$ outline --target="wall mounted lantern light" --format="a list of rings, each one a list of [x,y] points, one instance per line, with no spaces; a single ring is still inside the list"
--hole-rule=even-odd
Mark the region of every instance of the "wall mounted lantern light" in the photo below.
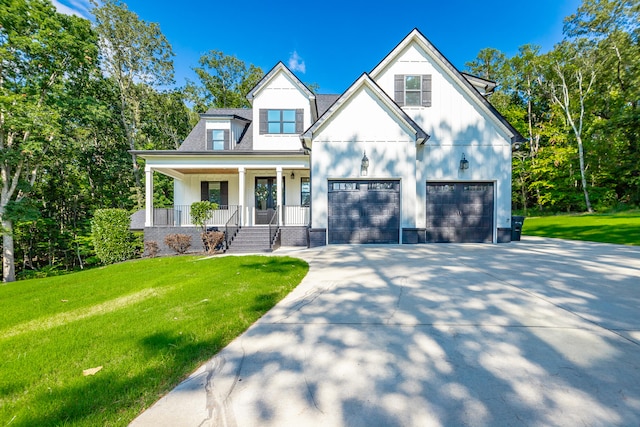
[[[464,152],[460,161],[460,164],[459,169],[463,171],[468,169],[469,167],[469,162],[465,157]]]
[[[295,175],[293,171],[292,171],[290,176],[291,180],[294,180],[295,179]]]
[[[363,155],[363,157],[361,161],[361,170],[360,172],[361,176],[367,176],[368,173],[369,161],[368,157],[366,155],[366,150]]]

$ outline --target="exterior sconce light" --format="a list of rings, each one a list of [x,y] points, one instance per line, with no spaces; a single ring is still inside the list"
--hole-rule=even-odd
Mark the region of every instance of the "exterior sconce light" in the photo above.
[[[469,162],[465,157],[464,152],[460,161],[460,165],[459,167],[461,171],[467,170],[469,167]]]
[[[361,161],[361,173],[360,171],[361,176],[367,176],[368,173],[369,161],[368,157],[366,155],[366,150],[363,155],[363,157]]]
[[[291,180],[294,180],[295,179],[295,175],[293,171],[292,171],[290,176]]]

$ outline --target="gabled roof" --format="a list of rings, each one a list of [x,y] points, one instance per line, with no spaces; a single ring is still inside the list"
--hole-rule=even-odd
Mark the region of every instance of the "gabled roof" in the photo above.
[[[362,87],[367,87],[373,92],[380,102],[408,128],[413,131],[416,139],[416,143],[423,144],[430,136],[405,113],[377,84],[367,73],[363,73],[333,104],[316,122],[301,135],[301,139],[305,148],[309,148],[304,142],[309,142],[313,137],[314,133],[321,129],[326,122],[339,112],[343,105],[349,101]]]
[[[416,27],[373,69],[370,74],[371,78],[375,79],[409,46],[414,43],[421,47],[430,57],[433,61],[443,69],[472,99],[476,100],[477,105],[489,115],[499,128],[503,129],[505,133],[511,137],[512,143],[526,140],[490,103],[489,103],[467,79]]]
[[[316,95],[303,83],[296,77],[282,61],[280,61],[270,70],[246,96],[250,103],[253,103],[253,100],[261,90],[267,86],[278,74],[283,73],[301,90],[310,101],[311,105],[315,107],[315,101]],[[317,111],[313,112],[318,116],[317,115]]]

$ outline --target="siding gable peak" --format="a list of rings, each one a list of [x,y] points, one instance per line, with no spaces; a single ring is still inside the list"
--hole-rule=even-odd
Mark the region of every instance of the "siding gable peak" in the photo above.
[[[277,76],[280,74],[286,75],[293,83],[310,101],[314,101],[316,97],[314,93],[291,72],[287,66],[280,61],[267,73],[247,95],[246,98],[252,103],[254,98]]]
[[[417,144],[423,144],[431,137],[403,111],[377,84],[367,73],[363,73],[315,123],[300,136],[304,147],[308,147],[314,136],[320,132],[326,123],[339,114],[346,104],[364,88],[368,88],[382,106],[394,116],[407,128],[413,133]]]
[[[512,142],[525,140],[522,136],[485,98],[477,89],[478,82],[471,83],[469,78],[466,77],[415,27],[370,73],[371,78],[376,81],[403,53],[407,49],[412,45],[416,45],[429,56],[429,58],[435,65],[452,79],[462,91],[466,93],[481,110],[484,111],[491,120],[503,133],[511,138]]]

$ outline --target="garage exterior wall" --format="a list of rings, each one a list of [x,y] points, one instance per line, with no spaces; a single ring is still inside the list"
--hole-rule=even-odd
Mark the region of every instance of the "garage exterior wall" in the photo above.
[[[389,179],[400,180],[401,202],[401,228],[415,226],[414,206],[416,191],[416,149],[415,140],[403,123],[379,103],[370,91],[363,87],[342,108],[314,137],[311,154],[312,212],[312,229],[326,229],[328,225],[328,181],[339,179]],[[367,176],[360,176],[361,162],[365,151],[369,161]]]
[[[374,79],[387,94],[394,94],[394,76],[400,74],[430,74],[432,78],[432,107],[403,107],[403,110],[431,136],[425,145],[418,148],[416,158],[415,217],[415,227],[423,229],[426,225],[426,181],[437,181],[467,182],[472,181],[493,182],[495,190],[495,214],[494,223],[496,229],[511,228],[511,140],[496,120],[484,111],[478,104],[445,69],[417,44],[413,43],[409,45],[384,69]],[[459,164],[463,154],[469,162],[469,170],[460,171]]]

